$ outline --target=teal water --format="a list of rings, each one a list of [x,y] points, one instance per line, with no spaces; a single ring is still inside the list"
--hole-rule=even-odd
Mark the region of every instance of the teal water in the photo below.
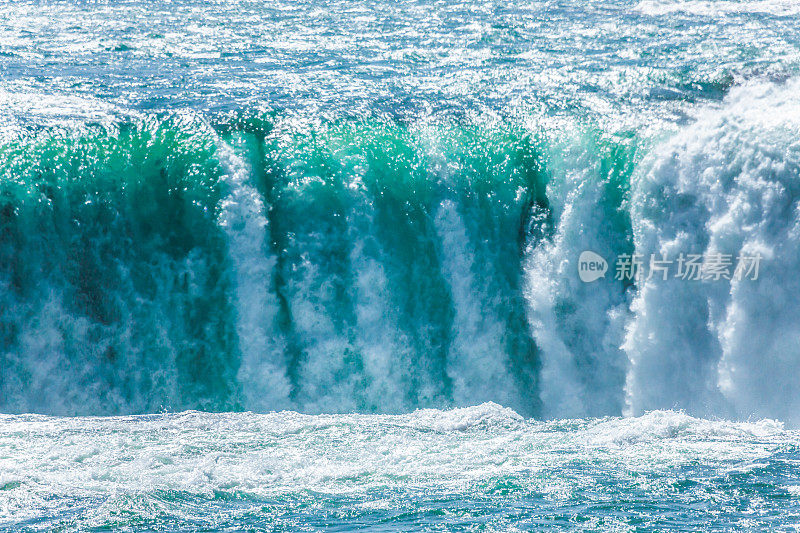
[[[448,530],[599,530],[603,531],[698,530],[792,530],[799,521],[798,435],[775,422],[738,423],[706,421],[671,411],[654,411],[642,417],[540,422],[527,420],[495,403],[448,411],[424,410],[402,415],[303,415],[291,412],[269,414],[184,412],[176,414],[91,418],[55,418],[38,415],[3,416],[0,440],[4,455],[0,486],[6,528],[31,530],[251,531]]]
[[[496,2],[142,1],[0,3],[0,413],[0,530],[295,530],[299,529],[458,530],[592,529],[597,530],[797,529],[800,347],[800,143],[800,9],[789,1]],[[617,279],[614,261],[631,254],[676,258],[681,254],[762,258],[756,280],[727,275],[693,281],[662,276]],[[579,278],[579,256],[586,250],[608,260],[608,273],[589,283]]]

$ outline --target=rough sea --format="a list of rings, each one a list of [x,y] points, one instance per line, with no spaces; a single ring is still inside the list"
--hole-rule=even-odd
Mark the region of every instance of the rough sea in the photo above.
[[[0,531],[699,531],[798,531],[800,523],[800,4],[787,0],[500,1],[448,0],[104,1],[0,1]]]

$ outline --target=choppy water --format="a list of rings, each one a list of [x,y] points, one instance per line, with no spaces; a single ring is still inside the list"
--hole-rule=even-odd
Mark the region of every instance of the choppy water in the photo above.
[[[528,530],[532,529],[615,530],[789,530],[800,524],[800,492],[799,435],[774,422],[738,423],[705,421],[670,411],[659,411],[637,418],[612,418],[542,422],[528,421],[494,403],[449,411],[423,410],[404,415],[304,415],[288,412],[261,415],[249,413],[209,414],[190,412],[176,414],[99,418],[56,418],[33,415],[1,417],[0,436],[4,467],[0,479],[0,526],[13,522],[33,530],[57,530],[126,528],[140,530],[253,530],[284,531],[368,528],[378,530]]]
[[[570,527],[604,529],[797,529],[797,425],[800,421],[800,280],[800,8],[791,1],[493,2],[253,2],[222,0],[213,2],[0,2],[0,413],[0,486],[0,528],[263,529],[323,528],[437,529]],[[758,279],[615,278],[615,261],[627,254],[676,258],[683,254],[762,257]],[[607,276],[586,284],[578,277],[578,257],[588,249],[609,261]]]
[[[499,113],[588,115],[605,129],[633,128],[657,120],[682,120],[696,102],[718,100],[731,85],[756,76],[782,80],[795,75],[799,66],[797,4],[789,0],[672,2],[668,0],[571,2],[567,1],[506,2],[432,1],[293,1],[267,2],[243,0],[152,2],[123,0],[107,2],[4,2],[0,18],[3,82],[2,107],[13,115],[70,113],[93,118],[126,110],[200,109],[207,110],[241,109],[294,110],[308,117],[380,115],[410,118],[435,114],[470,116]]]

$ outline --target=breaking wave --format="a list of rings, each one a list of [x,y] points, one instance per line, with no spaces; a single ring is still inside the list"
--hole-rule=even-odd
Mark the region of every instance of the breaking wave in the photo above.
[[[658,139],[581,127],[554,130],[501,121],[477,124],[354,120],[303,121],[272,115],[149,117],[115,124],[31,130],[3,140],[0,155],[0,411],[60,414],[122,414],[184,409],[390,413],[497,402],[527,416],[566,417],[638,414],[655,409],[682,409],[700,416],[797,418],[800,394],[792,381],[800,367],[800,284],[796,276],[800,259],[800,110],[794,97],[800,86],[789,83],[752,83],[734,88],[724,101],[675,132]],[[617,280],[612,261],[625,253],[676,255],[680,252],[740,254],[759,252],[764,258],[760,280]],[[577,259],[587,249],[609,259],[610,272],[594,283],[582,283],[577,275]]]

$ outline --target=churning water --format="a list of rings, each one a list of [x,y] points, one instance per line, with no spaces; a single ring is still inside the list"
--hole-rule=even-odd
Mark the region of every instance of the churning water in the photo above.
[[[0,2],[0,413],[0,488],[0,529],[258,530],[373,529],[790,529],[800,527],[800,386],[800,7],[789,1],[528,2],[245,0],[150,2]],[[619,257],[681,257],[760,257],[758,278],[728,275],[692,280],[658,274],[631,279],[615,275]],[[608,272],[589,283],[578,277],[578,258],[587,249],[608,262]]]

